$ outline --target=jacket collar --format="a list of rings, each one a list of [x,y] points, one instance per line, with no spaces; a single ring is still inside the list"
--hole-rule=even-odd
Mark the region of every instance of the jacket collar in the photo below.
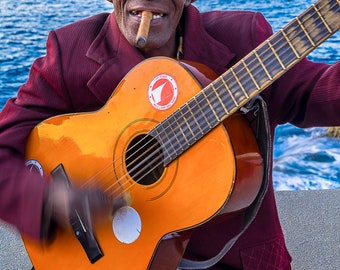
[[[130,70],[144,59],[143,55],[135,48],[130,45],[120,31],[115,19],[114,13],[111,13],[108,17],[99,33],[92,43],[87,52],[86,56],[91,59],[99,63],[101,66],[88,82],[87,85],[92,92],[104,103],[105,103],[112,93],[115,88],[123,78]]]
[[[235,55],[228,47],[211,36],[206,30],[205,20],[203,20],[204,16],[209,13],[200,13],[195,6],[190,5],[185,12],[186,12],[184,34],[184,58],[191,61],[198,62],[207,66],[211,68],[218,74],[225,72],[229,63],[234,59]]]
[[[139,63],[145,59],[143,55],[134,47],[130,45],[120,31],[115,19],[114,13],[111,13],[108,17],[99,33],[92,43],[87,52],[87,57],[101,64],[101,66],[89,81],[87,85],[94,94],[104,103],[105,103],[112,93],[114,89],[128,72]],[[225,72],[228,64],[235,56],[226,46],[215,39],[205,30],[202,19],[202,15],[194,6],[190,5],[185,11],[184,26],[184,50],[183,59],[201,63],[210,67],[218,74]]]

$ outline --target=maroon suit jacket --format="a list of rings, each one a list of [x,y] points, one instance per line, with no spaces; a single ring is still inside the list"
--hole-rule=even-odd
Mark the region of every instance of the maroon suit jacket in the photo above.
[[[47,42],[47,54],[34,62],[27,81],[19,90],[17,97],[9,100],[0,115],[0,196],[0,218],[15,225],[22,233],[36,238],[40,237],[42,209],[48,183],[44,180],[28,172],[23,165],[26,139],[32,128],[46,118],[64,113],[90,111],[101,108],[110,96],[117,85],[127,72],[145,58],[137,49],[129,45],[119,31],[113,14],[100,14],[50,32]],[[272,136],[277,125],[289,122],[301,127],[340,125],[340,64],[330,65],[312,63],[304,59],[270,87],[261,94],[268,106]],[[203,63],[219,74],[225,71],[244,56],[257,45],[272,34],[270,27],[261,14],[248,12],[226,12],[218,11],[201,14],[191,5],[185,12],[184,43],[184,59]],[[272,181],[257,217],[250,227],[222,261],[234,267],[248,269],[284,269],[289,268],[290,257],[286,249],[275,203]],[[237,232],[240,215],[226,221],[208,225],[197,231],[189,245],[188,255],[208,258],[216,253],[221,245]]]

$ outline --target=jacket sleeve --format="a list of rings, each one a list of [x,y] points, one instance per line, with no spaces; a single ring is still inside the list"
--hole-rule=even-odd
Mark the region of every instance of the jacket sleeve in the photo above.
[[[330,65],[322,63],[315,63],[304,58],[301,62],[296,65],[279,79],[270,87],[263,92],[263,96],[267,103],[272,124],[274,125],[288,123],[295,125],[302,128],[306,128],[316,126],[336,126],[340,125],[340,68],[340,62]]]
[[[40,238],[41,222],[44,198],[48,185],[48,181],[42,179],[39,175],[32,173],[24,166],[25,148],[27,138],[34,126],[45,119],[58,114],[72,110],[72,106],[69,101],[67,93],[64,87],[58,45],[54,32],[51,32],[47,41],[47,55],[37,59],[33,64],[30,71],[29,77],[26,83],[20,87],[17,97],[8,100],[0,115],[0,172],[0,217],[1,219],[16,226],[20,232],[36,239]]]
[[[323,63],[317,63],[309,60],[307,56],[288,71],[261,94],[267,103],[272,129],[279,124],[290,123],[299,127],[304,128],[316,126],[340,126],[340,61],[332,65]],[[255,13],[253,19],[251,30],[252,34],[250,34],[252,42],[248,42],[251,46],[255,47],[268,38],[271,34],[271,30],[269,24],[261,14]],[[244,40],[243,43],[248,44]]]
[[[324,63],[320,63],[309,60],[307,56],[289,70],[280,78],[264,91],[262,94],[267,104],[272,128],[279,124],[290,123],[299,127],[304,128],[319,126],[340,126],[340,63],[339,61],[332,65]],[[267,38],[270,32],[264,30],[267,23],[263,20],[258,20],[262,16],[257,16],[257,20],[255,20],[253,30],[253,46],[259,44]]]
[[[340,61],[332,65],[322,63],[318,63],[308,60],[308,57],[303,59],[269,87],[261,93],[267,104],[272,128],[279,124],[290,123],[299,127],[303,128],[315,126],[336,126],[340,125],[340,87]],[[229,65],[234,64],[272,35],[272,30],[270,25],[261,13],[245,12],[225,12],[208,14],[212,17],[208,21],[208,30],[214,37],[229,47],[231,51],[235,53],[236,57]],[[215,27],[215,25],[223,25],[219,27]],[[223,31],[228,33],[223,35]],[[211,21],[215,23],[209,23]]]

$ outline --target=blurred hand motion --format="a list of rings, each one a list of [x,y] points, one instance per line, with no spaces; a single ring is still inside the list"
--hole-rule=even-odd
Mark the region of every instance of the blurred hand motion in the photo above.
[[[122,197],[115,198],[107,195],[99,189],[93,188],[85,188],[87,189],[71,187],[63,183],[52,183],[49,188],[46,200],[45,210],[49,212],[49,214],[52,220],[56,222],[58,226],[67,228],[71,225],[69,221],[74,212],[78,213],[80,216],[90,218],[92,224],[97,224],[110,218],[117,209],[127,204],[126,198]]]

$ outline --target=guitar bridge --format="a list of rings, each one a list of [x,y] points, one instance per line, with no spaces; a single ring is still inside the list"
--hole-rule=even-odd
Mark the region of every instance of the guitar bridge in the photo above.
[[[76,237],[82,246],[88,258],[92,264],[99,260],[104,255],[100,247],[96,238],[93,230],[92,225],[90,214],[89,203],[87,199],[85,199],[84,204],[85,211],[81,214],[80,210],[74,209],[70,214],[69,220],[74,233]],[[62,164],[60,164],[50,173],[54,181],[59,181],[67,184],[68,188],[72,188],[72,185],[70,181]]]

